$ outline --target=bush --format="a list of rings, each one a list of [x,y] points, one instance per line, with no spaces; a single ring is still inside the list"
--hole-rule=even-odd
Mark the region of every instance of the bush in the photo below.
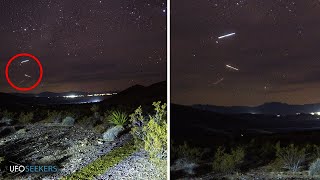
[[[107,116],[107,121],[112,124],[118,126],[116,125],[125,126],[128,122],[128,117],[126,113],[118,111],[112,111],[110,115]]]
[[[316,175],[320,175],[320,159],[318,159],[310,165],[309,170],[309,175],[312,176]]]
[[[136,148],[142,148],[148,152],[150,156],[151,161],[156,164],[161,174],[165,176],[166,174],[167,160],[166,162],[167,154],[167,133],[166,110],[166,103],[162,104],[159,100],[159,102],[154,102],[153,104],[155,111],[155,115],[149,115],[148,118],[144,118],[142,114],[142,110],[140,106],[130,117],[130,121],[132,124],[132,129],[131,133],[134,137],[135,143]]]
[[[194,147],[190,147],[187,143],[188,142],[184,142],[184,144],[182,145],[175,146],[171,146],[171,157],[176,158],[186,158],[193,161],[198,162],[203,156],[206,151],[203,150],[199,148]]]
[[[47,119],[44,121],[48,122],[55,123],[60,123],[62,120],[62,112],[54,111],[48,111],[47,114]]]
[[[104,131],[108,128],[104,125],[102,124],[98,125],[97,124],[94,128],[94,131],[100,134],[102,134],[104,132],[106,132]]]
[[[144,133],[143,128],[143,127],[147,122],[147,118],[146,121],[142,114],[142,109],[140,105],[134,112],[134,113],[130,115],[130,122],[132,127],[131,130],[131,134],[133,135],[134,141],[135,146],[139,149],[144,148],[145,131]]]
[[[290,144],[289,146],[281,148],[280,143],[277,143],[276,148],[276,161],[278,161],[281,165],[282,168],[289,170],[293,172],[297,172],[305,161],[305,148],[299,149],[299,148],[294,146],[294,144]]]
[[[61,180],[68,180],[89,179],[95,179],[99,176],[104,173],[109,169],[115,166],[119,163],[133,154],[136,150],[134,146],[131,142],[128,143],[123,145],[123,146],[116,148],[108,153],[104,155],[103,155],[94,161],[85,166],[79,170],[71,174],[66,177],[61,178]]]
[[[24,124],[29,123],[33,120],[34,115],[33,112],[26,113],[22,112],[21,114],[20,112],[19,118],[19,122]]]
[[[221,147],[219,147],[216,152],[214,158],[213,166],[213,170],[217,172],[229,173],[235,171],[243,161],[245,156],[245,152],[244,148],[240,147],[239,147],[235,149],[231,149],[231,151],[230,153],[226,153],[225,150],[225,148]]]
[[[7,111],[8,110],[5,110],[1,112],[1,114],[2,118],[13,119],[15,119],[13,118],[17,115],[15,113]]]

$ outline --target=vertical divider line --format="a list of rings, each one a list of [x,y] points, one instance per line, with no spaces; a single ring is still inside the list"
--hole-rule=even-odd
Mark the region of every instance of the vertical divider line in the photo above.
[[[170,0],[167,0],[167,179],[169,180],[170,178],[170,118],[171,106],[170,102],[171,97],[170,90],[170,65],[171,61],[170,50],[170,40],[171,28],[170,24],[171,12],[171,8]]]

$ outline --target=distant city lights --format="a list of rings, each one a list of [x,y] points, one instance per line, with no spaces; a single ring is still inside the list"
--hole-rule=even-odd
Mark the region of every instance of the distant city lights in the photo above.
[[[115,95],[118,93],[99,93],[101,94],[96,93],[96,94],[81,95],[71,94],[73,95],[62,96],[65,98],[73,98],[88,97],[94,97],[109,96]]]

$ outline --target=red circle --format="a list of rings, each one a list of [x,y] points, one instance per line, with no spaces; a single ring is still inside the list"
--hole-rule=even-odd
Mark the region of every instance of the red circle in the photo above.
[[[37,87],[40,83],[42,79],[43,75],[43,70],[42,65],[38,59],[34,56],[30,54],[26,53],[21,53],[12,57],[9,61],[6,66],[6,68],[5,72],[6,78],[9,84],[15,89],[19,91],[29,91]],[[31,86],[26,88],[22,88],[17,86],[13,84],[9,77],[9,67],[12,62],[17,58],[20,57],[24,57],[24,56],[32,58],[34,60],[35,60],[39,67],[40,73],[39,77],[37,81],[34,85]]]

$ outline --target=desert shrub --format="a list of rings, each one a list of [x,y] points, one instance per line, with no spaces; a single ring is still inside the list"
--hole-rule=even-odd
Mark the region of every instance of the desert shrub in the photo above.
[[[166,109],[166,103],[162,104],[160,101],[153,103],[155,114],[149,116],[145,118],[142,114],[142,110],[140,106],[130,117],[130,121],[132,124],[132,128],[131,133],[134,137],[135,141],[135,146],[138,148],[142,148],[148,152],[150,156],[151,161],[156,164],[161,174],[165,176],[166,172],[167,160],[166,162],[167,154],[167,132]]]
[[[310,155],[310,157],[309,157],[311,161],[314,161],[318,159],[319,157],[320,159],[320,146],[316,145],[307,145],[306,148],[307,151]]]
[[[236,149],[231,149],[231,152],[229,153],[225,152],[225,148],[221,147],[219,147],[216,152],[214,158],[213,166],[213,170],[217,172],[229,173],[235,171],[243,161],[245,156],[245,152],[244,148],[240,147],[234,148]]]
[[[165,159],[167,155],[166,151],[167,147],[167,133],[166,131],[167,127],[167,123],[165,122],[161,122],[160,124],[156,123],[152,118],[148,123],[147,126],[144,127],[144,131],[146,132],[145,145],[145,150],[147,150],[153,158],[154,157],[160,159]]]
[[[107,128],[106,125],[102,124],[94,126],[94,131],[100,134],[104,133],[105,132]]]
[[[172,145],[171,148],[171,157],[176,158],[186,158],[193,161],[198,162],[203,156],[206,151],[201,149],[201,148],[192,147],[187,144],[187,142],[184,142],[184,144],[176,146]]]
[[[103,155],[94,161],[85,166],[79,170],[71,174],[66,177],[60,178],[63,180],[68,180],[89,179],[94,179],[100,175],[104,173],[109,169],[117,165],[117,164],[133,154],[136,150],[134,146],[131,142],[128,143],[118,148],[116,148],[108,153],[104,155]]]
[[[34,116],[33,112],[26,113],[22,112],[21,112],[19,116],[19,122],[24,124],[29,123],[32,121]]]
[[[47,111],[47,119],[44,121],[49,122],[53,122],[58,123],[62,121],[62,114],[63,116],[62,112],[54,111]]]
[[[310,176],[319,175],[320,173],[320,159],[318,159],[310,165],[309,170],[309,174]]]
[[[84,116],[82,117],[78,119],[77,118],[77,123],[82,126],[84,127],[88,127],[92,128],[93,127],[97,124],[97,120],[95,118],[88,116]]]
[[[9,110],[5,110],[1,112],[1,114],[2,118],[13,119],[15,119],[13,118],[17,115],[15,113],[11,112],[7,111]]]
[[[305,148],[299,148],[294,146],[294,144],[291,144],[285,147],[281,147],[279,142],[278,144],[277,142],[276,149],[276,161],[280,163],[278,164],[281,164],[281,168],[283,168],[289,170],[293,172],[297,172],[301,167],[305,161]]]
[[[143,130],[143,127],[147,122],[148,121],[146,117],[146,120],[142,114],[142,109],[140,105],[130,116],[130,122],[132,127],[131,130],[131,134],[133,135],[134,141],[135,146],[140,149],[144,147],[144,143],[145,133]]]
[[[118,126],[116,125],[125,126],[128,122],[128,117],[126,113],[125,112],[117,111],[113,111],[107,116],[106,117],[107,121],[112,124]]]

